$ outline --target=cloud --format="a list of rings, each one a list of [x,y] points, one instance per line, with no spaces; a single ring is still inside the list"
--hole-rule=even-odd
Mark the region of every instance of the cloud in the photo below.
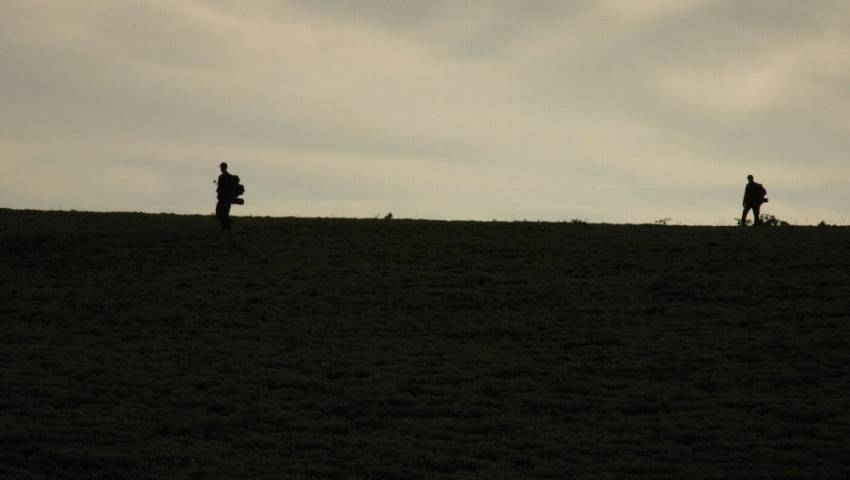
[[[850,52],[845,47],[850,40],[850,36],[842,32],[819,32],[804,38],[795,38],[784,44],[761,45],[752,50],[742,52],[724,64],[704,66],[667,67],[658,75],[657,86],[663,94],[682,104],[702,112],[722,114],[740,114],[776,109],[822,107],[824,102],[832,102],[836,96],[835,86],[850,77]]]
[[[0,164],[15,172],[15,193],[0,193],[3,205],[192,212],[209,212],[215,165],[226,159],[248,184],[250,200],[241,213],[370,216],[390,209],[398,216],[445,218],[587,218],[612,221],[652,221],[674,210],[691,221],[718,221],[736,209],[743,176],[752,171],[781,193],[800,186],[830,185],[830,191],[799,199],[799,212],[847,196],[841,192],[850,110],[844,87],[848,73],[846,6],[829,0],[804,8],[794,1],[760,5],[722,0],[581,1],[359,2],[155,0],[132,4],[20,1],[0,3],[0,60],[8,67],[0,78]]]

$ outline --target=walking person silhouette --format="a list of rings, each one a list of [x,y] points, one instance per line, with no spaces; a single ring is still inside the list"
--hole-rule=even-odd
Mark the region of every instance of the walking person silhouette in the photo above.
[[[227,171],[228,167],[227,162],[221,162],[220,167],[221,173],[218,178],[217,182],[217,194],[216,217],[220,221],[222,229],[226,230],[230,228],[233,222],[229,215],[231,206],[235,202],[237,194],[238,178]]]
[[[762,204],[768,202],[768,199],[766,198],[767,192],[762,184],[755,182],[753,175],[747,175],[748,182],[745,188],[743,203],[743,211],[740,224],[743,228],[746,224],[747,215],[752,209],[754,217],[753,225],[756,226],[763,224],[760,218],[760,208]]]

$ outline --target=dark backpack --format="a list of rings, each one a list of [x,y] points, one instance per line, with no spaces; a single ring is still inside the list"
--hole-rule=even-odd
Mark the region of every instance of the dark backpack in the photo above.
[[[234,176],[233,181],[234,182],[233,191],[234,196],[237,197],[243,195],[245,191],[245,187],[241,184],[240,179],[238,176]]]

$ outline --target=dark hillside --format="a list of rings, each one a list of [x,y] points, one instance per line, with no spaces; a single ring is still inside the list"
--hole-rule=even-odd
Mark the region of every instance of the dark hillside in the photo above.
[[[239,218],[231,231],[221,232],[211,216],[0,211],[0,479],[205,478],[848,478],[850,465],[850,228],[730,228],[377,220]]]

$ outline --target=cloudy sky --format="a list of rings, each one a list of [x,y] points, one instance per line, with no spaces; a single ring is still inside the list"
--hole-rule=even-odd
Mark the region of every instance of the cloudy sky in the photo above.
[[[771,200],[764,211],[796,223],[850,223],[850,3],[845,0],[465,0],[356,0],[233,1],[215,0],[78,1],[2,0],[0,10],[0,164],[4,171],[0,207],[77,210],[212,213],[218,162],[227,161],[247,186],[246,206],[233,208],[237,215],[374,217],[391,211],[397,217],[456,219],[521,219],[647,222],[670,216],[673,223],[731,225],[738,214],[747,173],[765,184]]]

